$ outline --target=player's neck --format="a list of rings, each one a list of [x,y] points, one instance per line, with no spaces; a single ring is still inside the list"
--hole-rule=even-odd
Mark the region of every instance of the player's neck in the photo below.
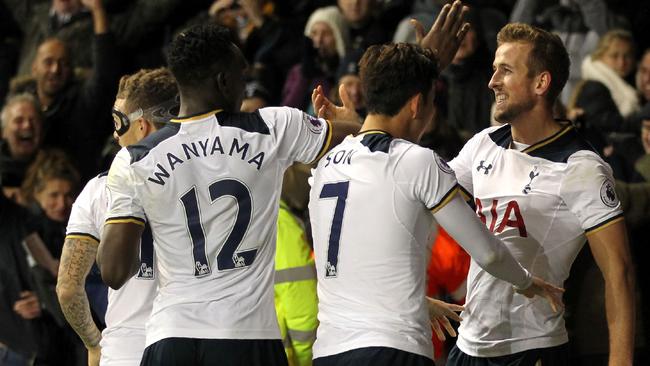
[[[204,93],[189,90],[180,92],[180,98],[179,119],[188,116],[192,116],[208,112],[219,109],[225,109],[226,104],[221,96],[209,93]]]
[[[401,138],[403,134],[403,128],[400,127],[405,124],[397,122],[395,117],[388,116],[379,114],[370,114],[367,115],[361,128],[359,133],[363,133],[364,131],[375,130],[379,130],[384,131],[388,133],[394,137]]]
[[[562,127],[553,117],[552,110],[545,110],[521,116],[514,121],[510,122],[513,140],[520,143],[528,145],[532,145],[551,136],[559,131]]]

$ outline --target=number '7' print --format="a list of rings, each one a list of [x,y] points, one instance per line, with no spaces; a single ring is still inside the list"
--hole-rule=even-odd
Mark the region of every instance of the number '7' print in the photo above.
[[[331,226],[328,244],[325,278],[330,278],[337,277],[338,271],[338,259],[341,231],[343,219],[349,187],[349,181],[343,181],[345,182],[329,183],[324,185],[319,197],[320,199],[333,198],[337,199]]]

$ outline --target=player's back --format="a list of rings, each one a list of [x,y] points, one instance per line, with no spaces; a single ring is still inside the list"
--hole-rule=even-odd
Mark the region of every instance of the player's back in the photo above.
[[[127,169],[134,185],[133,197],[144,212],[136,212],[134,216],[147,219],[151,226],[156,246],[157,267],[159,274],[160,288],[147,329],[147,345],[167,337],[246,339],[278,339],[279,334],[273,306],[272,275],[279,193],[283,171],[294,161],[312,161],[323,146],[322,134],[329,131],[321,120],[309,120],[299,111],[286,108],[269,108],[253,114],[216,111],[194,117],[177,120],[126,151],[119,152],[118,158],[130,160]]]
[[[318,276],[319,314],[320,324],[314,350],[314,357],[322,357],[362,347],[379,346],[391,347],[432,358],[431,332],[424,300],[424,277],[432,220],[429,210],[441,203],[457,188],[452,172],[440,172],[439,158],[431,151],[381,132],[369,132],[356,136],[347,138],[324,157],[315,169],[310,198],[310,211]]]
[[[153,268],[153,243],[149,227],[146,227],[140,246],[140,264],[138,273],[126,282],[123,287],[118,290],[108,289],[108,304],[105,317],[106,327],[102,332],[102,364],[108,365],[127,361],[137,362],[141,359],[145,343],[145,323],[149,317],[157,287],[155,279],[156,275]],[[74,203],[68,223],[67,228],[66,238],[80,237],[92,241],[99,241],[103,230],[108,202],[106,187],[106,173],[102,173],[88,182]]]

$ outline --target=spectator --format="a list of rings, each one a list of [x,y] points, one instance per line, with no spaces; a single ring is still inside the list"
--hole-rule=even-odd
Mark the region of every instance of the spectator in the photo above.
[[[31,216],[26,210],[4,196],[0,193],[0,364],[7,365],[30,365],[37,353],[38,335],[36,319],[41,315],[40,305],[33,291],[25,252],[21,243],[33,230]]]
[[[554,0],[550,1],[538,0],[518,0],[515,4],[510,17],[510,22],[521,22],[539,26],[559,35],[568,51],[571,62],[571,67],[568,81],[561,95],[561,101],[567,104],[576,85],[582,78],[581,73],[580,62],[594,51],[600,37],[611,29],[628,27],[628,22],[623,18],[612,12],[609,8],[606,0]]]
[[[638,91],[640,95],[640,99],[642,104],[646,104],[650,102],[650,48],[645,50],[637,67],[636,80],[636,86]]]
[[[19,60],[18,75],[29,75],[38,45],[50,38],[55,37],[60,39],[67,44],[75,51],[71,56],[71,63],[78,67],[89,69],[96,65],[92,52],[93,34],[93,28],[97,19],[95,10],[99,7],[103,8],[102,4],[108,0],[50,0],[37,2],[16,17],[18,22],[22,27],[23,39]],[[142,54],[152,57],[152,46],[156,47],[157,63],[163,63],[161,49],[164,32],[159,32],[181,0],[161,0],[153,1],[139,0],[130,2],[125,10],[112,17],[111,27],[112,33],[116,35],[118,44],[127,49],[129,56],[128,60],[137,59],[139,64],[145,61],[140,59]]]
[[[352,50],[346,54],[346,55],[340,64],[337,71],[337,86],[331,90],[332,97],[331,99],[337,104],[342,104],[341,96],[339,90],[342,85],[345,89],[346,94],[360,118],[365,118],[366,114],[365,97],[363,93],[361,82],[359,75],[359,61],[364,53],[357,50]]]
[[[607,134],[616,131],[623,131],[629,129],[627,119],[639,109],[639,101],[635,88],[625,80],[633,72],[634,62],[634,45],[632,36],[629,32],[622,30],[612,30],[605,34],[592,54],[584,59],[581,67],[584,80],[576,86],[569,107],[577,117],[581,127],[590,141],[601,154],[609,143],[606,139]]]
[[[314,115],[310,101],[311,91],[320,84],[327,95],[330,91],[331,87],[335,82],[335,74],[340,61],[345,55],[348,46],[348,29],[339,9],[332,6],[318,9],[312,13],[303,31],[306,37],[303,49],[303,59],[301,63],[294,66],[290,71],[284,84],[283,91],[282,105],[298,108]]]
[[[350,32],[350,48],[363,51],[369,46],[375,44],[381,44],[390,41],[396,27],[388,26],[382,22],[378,15],[373,13],[376,10],[381,6],[380,1],[374,0],[338,0],[337,3],[341,13]]]
[[[44,146],[61,148],[70,156],[74,156],[76,164],[85,179],[97,174],[100,150],[103,143],[110,134],[110,110],[116,90],[119,76],[118,57],[112,34],[108,30],[106,15],[100,1],[95,1],[92,10],[94,21],[93,55],[95,66],[90,76],[84,81],[72,75],[72,69],[69,45],[59,39],[48,39],[39,46],[32,67],[32,76],[24,80],[16,80],[12,89],[13,93],[29,92],[37,97],[44,115],[43,142]]]
[[[0,118],[2,122],[2,141],[0,141],[0,173],[2,177],[2,186],[4,195],[20,203],[24,201],[20,195],[19,189],[21,185],[28,166],[33,160],[41,143],[42,117],[35,98],[30,94],[25,93],[14,96],[8,99],[0,114]]]

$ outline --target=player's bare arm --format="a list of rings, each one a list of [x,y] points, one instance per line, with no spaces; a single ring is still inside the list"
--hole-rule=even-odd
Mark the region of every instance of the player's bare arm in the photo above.
[[[100,269],[103,281],[110,287],[115,290],[119,289],[125,282],[137,272],[138,268],[139,248],[141,236],[144,230],[144,225],[139,223],[125,222],[127,223],[107,223],[104,228],[101,240],[97,254],[97,262]]]
[[[101,333],[93,321],[86,292],[84,287],[86,278],[94,262],[97,251],[97,243],[89,239],[71,238],[66,238],[62,252],[60,268],[58,275],[56,290],[62,311],[71,326],[81,339],[89,352],[89,365],[98,365],[99,361]]]
[[[594,258],[602,273],[605,281],[605,294],[606,312],[609,331],[609,365],[633,365],[635,316],[634,289],[634,270],[627,238],[624,219],[586,235]]]
[[[514,285],[516,290],[528,297],[541,296],[547,300],[555,312],[562,310],[562,294],[564,290],[530,274],[516,260],[501,240],[497,238],[484,226],[458,193],[448,203],[433,214],[438,222],[470,255],[481,267],[494,276]]]

